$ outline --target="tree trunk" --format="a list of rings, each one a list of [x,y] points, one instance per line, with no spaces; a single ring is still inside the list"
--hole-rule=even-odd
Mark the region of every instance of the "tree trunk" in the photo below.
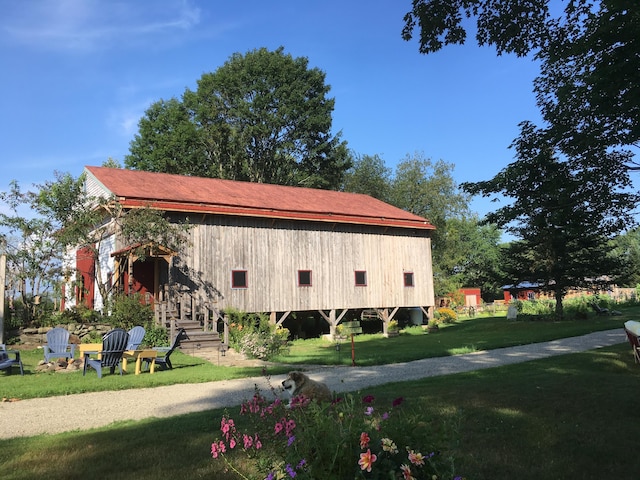
[[[563,318],[563,301],[564,293],[562,289],[557,289],[555,292],[555,301],[556,299],[555,311],[556,319],[558,320],[562,320]]]

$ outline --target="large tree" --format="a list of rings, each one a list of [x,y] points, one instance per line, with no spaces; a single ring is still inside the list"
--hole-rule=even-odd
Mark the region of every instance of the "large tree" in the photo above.
[[[392,170],[386,166],[383,159],[378,155],[368,155],[354,155],[354,159],[352,167],[346,172],[344,180],[343,190],[348,192],[365,194],[389,203]]]
[[[15,312],[19,315],[22,322],[27,323],[38,317],[41,312],[37,310],[37,306],[46,293],[54,290],[58,280],[62,274],[62,265],[61,260],[65,247],[55,234],[56,225],[51,218],[35,216],[24,213],[29,211],[37,201],[37,196],[32,192],[22,190],[16,181],[11,181],[9,192],[0,192],[0,202],[5,207],[0,210],[0,247],[5,249],[6,261],[8,296],[13,307],[18,307],[14,302],[17,296],[23,309],[15,308]]]
[[[581,159],[567,158],[561,160],[545,132],[535,128],[533,124],[525,122],[522,126],[520,135],[513,145],[516,151],[516,160],[496,175],[492,180],[463,184],[463,188],[469,193],[500,197],[503,201],[510,198],[512,202],[487,215],[485,221],[502,227],[518,239],[509,246],[506,269],[510,281],[515,284],[524,281],[539,283],[555,293],[557,317],[563,317],[563,299],[568,290],[576,287],[597,286],[603,278],[616,274],[620,267],[611,251],[610,240],[633,224],[632,210],[638,200],[637,195],[629,192],[630,178],[623,162],[615,152],[600,152],[600,156],[587,170],[581,163]]]
[[[432,252],[435,293],[439,295],[446,295],[462,286],[461,277],[452,275],[453,265],[460,259],[459,252],[460,238],[459,220],[471,217],[468,205],[468,195],[459,189],[452,175],[453,165],[442,161],[433,162],[420,153],[416,153],[412,156],[408,155],[397,165],[389,189],[389,203],[415,214],[427,218],[436,228],[432,236]]]
[[[186,90],[181,100],[160,101],[151,106],[140,122],[140,131],[131,143],[130,154],[125,159],[125,165],[130,168],[259,182],[336,189],[341,185],[344,174],[351,164],[346,142],[331,133],[334,99],[327,96],[330,88],[325,82],[325,74],[317,68],[309,68],[307,58],[285,54],[282,47],[272,52],[263,48],[248,52],[244,55],[236,53],[215,72],[201,75],[196,91]]]
[[[177,224],[170,221],[164,212],[147,208],[127,211],[113,198],[94,198],[88,195],[84,188],[84,176],[74,177],[67,173],[55,172],[55,179],[36,186],[35,190],[23,192],[17,182],[12,182],[9,192],[0,192],[0,203],[4,203],[6,213],[0,213],[0,224],[7,242],[7,266],[12,290],[16,292],[25,306],[23,322],[34,320],[38,299],[48,293],[61,293],[56,289],[64,278],[73,278],[74,271],[65,260],[69,248],[81,248],[92,255],[96,269],[95,276],[98,289],[104,301],[108,301],[112,293],[110,279],[101,270],[102,264],[101,259],[103,242],[111,234],[118,232],[127,244],[136,246],[138,256],[143,258],[145,254],[144,246],[151,242],[175,250],[186,240],[187,223]]]
[[[481,45],[495,45],[498,54],[512,53],[522,57],[531,53],[541,62],[541,73],[534,83],[538,103],[546,123],[546,132],[555,146],[567,155],[580,156],[586,161],[593,153],[612,148],[638,148],[640,139],[640,5],[626,0],[571,0],[566,2],[563,11],[547,0],[524,1],[508,0],[413,0],[412,8],[406,15],[402,35],[407,41],[412,38],[415,30],[419,30],[419,49],[421,53],[436,52],[446,45],[464,43],[467,35],[463,17],[474,17],[477,22],[476,40]],[[617,157],[632,168],[638,168],[631,155]]]

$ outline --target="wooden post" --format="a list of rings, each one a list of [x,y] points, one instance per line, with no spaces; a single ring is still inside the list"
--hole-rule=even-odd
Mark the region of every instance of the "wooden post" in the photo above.
[[[355,349],[354,338],[355,334],[353,332],[351,335],[351,344],[352,362],[352,366],[355,366]]]
[[[6,259],[6,254],[4,250],[4,242],[0,242],[0,248],[2,251],[0,254],[0,343],[5,343],[4,336],[4,331],[5,299],[5,281]]]

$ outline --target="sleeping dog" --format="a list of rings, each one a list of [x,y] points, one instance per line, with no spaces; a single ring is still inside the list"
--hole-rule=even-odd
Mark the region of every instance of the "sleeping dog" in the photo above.
[[[302,372],[296,371],[291,371],[282,383],[284,390],[288,392],[292,399],[296,397],[302,396],[308,399],[314,399],[318,401],[332,401],[332,394],[328,387],[323,383],[315,381]],[[289,404],[291,406],[291,399]]]

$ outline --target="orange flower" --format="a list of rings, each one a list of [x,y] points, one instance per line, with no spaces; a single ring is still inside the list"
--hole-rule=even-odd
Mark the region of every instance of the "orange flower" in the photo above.
[[[370,449],[366,449],[368,450],[364,453],[360,453],[360,459],[358,463],[360,466],[361,470],[365,470],[370,473],[372,468],[373,463],[377,460],[377,456],[370,451]]]

